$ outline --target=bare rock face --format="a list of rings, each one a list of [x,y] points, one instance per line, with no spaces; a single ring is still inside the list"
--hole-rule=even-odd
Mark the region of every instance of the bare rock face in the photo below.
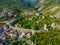
[[[55,15],[53,15],[55,16],[53,17],[60,18],[60,13]]]
[[[40,2],[42,5],[45,1],[46,0],[41,0]]]

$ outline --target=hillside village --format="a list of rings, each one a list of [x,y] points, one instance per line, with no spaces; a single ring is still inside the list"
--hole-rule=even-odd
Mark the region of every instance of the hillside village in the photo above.
[[[58,41],[60,41],[59,38],[60,37],[59,34],[60,34],[59,32],[60,32],[60,2],[58,0],[49,0],[48,2],[47,0],[41,0],[42,1],[37,4],[35,7],[32,8],[30,7],[30,8],[28,6],[26,6],[27,5],[21,4],[21,2],[19,2],[19,4],[18,4],[19,6],[16,5],[16,8],[15,9],[13,4],[13,8],[10,7],[9,9],[8,7],[4,7],[0,13],[0,44],[3,45],[5,44],[5,45],[45,45],[45,43],[46,43],[46,45],[48,45],[48,44],[53,45],[54,44],[55,45],[55,43],[56,43],[56,45],[58,44]],[[55,41],[55,40],[57,41],[57,42],[51,42],[50,37],[51,37],[51,39],[53,39],[53,41]],[[44,44],[42,44],[42,42],[45,42]],[[21,44],[20,44],[20,41],[22,41]],[[22,6],[19,8],[19,6]],[[46,40],[47,40],[47,43],[46,43]],[[15,3],[17,3],[17,1]],[[20,3],[21,5],[19,5]],[[42,39],[41,37],[43,37]],[[50,42],[48,42],[49,40]],[[11,2],[12,3],[13,1]],[[57,37],[57,40],[56,40]],[[2,7],[0,6],[0,7]],[[39,35],[41,35],[39,36]],[[40,37],[40,36],[42,36]],[[37,40],[39,40],[37,41]],[[40,41],[40,40],[42,40]],[[25,7],[24,6],[25,6]],[[23,7],[23,8],[22,7]],[[13,9],[14,8],[14,9]],[[18,8],[19,8],[19,9]],[[52,36],[51,36],[52,35]],[[49,39],[48,38],[49,38]],[[57,41],[58,40],[58,41]],[[39,42],[38,41],[39,41]],[[12,43],[11,43],[12,42]],[[18,42],[19,42],[19,43]],[[41,43],[40,42],[41,42]]]

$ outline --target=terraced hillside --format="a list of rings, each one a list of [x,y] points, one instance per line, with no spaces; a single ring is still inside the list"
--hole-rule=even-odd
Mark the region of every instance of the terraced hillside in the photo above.
[[[43,13],[45,15],[49,15],[50,17],[50,15],[55,17],[57,19],[57,23],[59,23],[60,25],[60,1],[58,0],[48,0],[50,1],[46,0],[44,0],[46,1],[42,4],[37,5],[36,7],[38,7],[38,11]],[[59,25],[58,27],[60,27]]]
[[[60,11],[60,2],[58,2],[58,0],[54,1],[53,0],[47,1],[43,5],[40,6],[40,5],[38,5],[39,6],[38,8],[39,8],[38,11],[40,11],[43,12],[44,14],[48,14],[48,15],[55,15],[55,14],[59,14]],[[42,7],[42,9],[40,9]],[[39,9],[40,9],[40,10]]]

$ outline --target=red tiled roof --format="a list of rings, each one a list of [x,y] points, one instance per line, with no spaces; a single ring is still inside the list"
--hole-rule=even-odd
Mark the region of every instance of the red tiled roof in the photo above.
[[[31,34],[31,32],[27,32],[27,34]]]
[[[3,27],[1,26],[0,26],[1,29]]]
[[[1,29],[4,27],[0,26],[0,30]]]

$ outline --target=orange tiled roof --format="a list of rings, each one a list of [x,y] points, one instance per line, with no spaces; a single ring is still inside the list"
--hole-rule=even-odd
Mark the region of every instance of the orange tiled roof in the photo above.
[[[31,32],[27,32],[27,34],[31,34]]]
[[[34,45],[36,45],[35,43]]]

